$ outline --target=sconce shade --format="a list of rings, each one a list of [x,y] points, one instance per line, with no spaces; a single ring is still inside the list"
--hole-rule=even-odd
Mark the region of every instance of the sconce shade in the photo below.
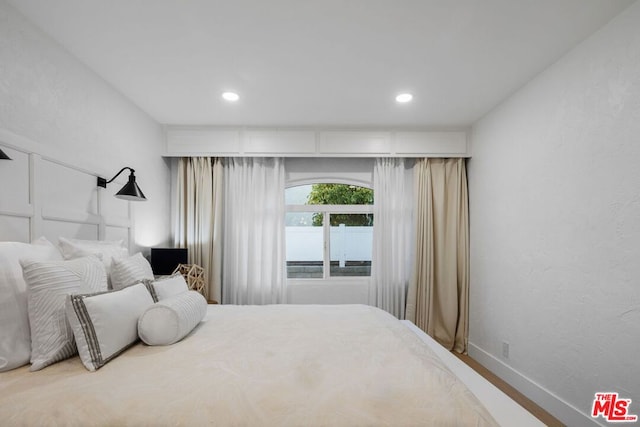
[[[147,199],[137,184],[135,178],[135,174],[131,173],[128,180],[127,184],[119,191],[115,195],[115,197],[126,200],[131,201],[143,201]]]
[[[11,158],[0,149],[0,160],[12,160]]]
[[[123,171],[128,169],[130,172],[129,178],[127,184],[124,185],[122,189],[115,194],[115,197],[125,200],[130,201],[146,201],[146,198],[136,182],[135,174],[134,173],[135,171],[129,167],[123,167],[111,180],[107,181],[106,179],[99,177],[97,179],[97,184],[99,187],[106,188],[107,184],[108,184],[115,180]]]

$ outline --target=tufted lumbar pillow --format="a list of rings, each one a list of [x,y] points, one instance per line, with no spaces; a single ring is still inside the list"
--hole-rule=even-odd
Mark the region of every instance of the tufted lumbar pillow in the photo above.
[[[187,291],[159,301],[148,308],[140,317],[138,321],[138,334],[144,343],[151,345],[169,345],[179,341],[192,331],[205,316],[207,308],[207,302],[201,294],[195,291]]]

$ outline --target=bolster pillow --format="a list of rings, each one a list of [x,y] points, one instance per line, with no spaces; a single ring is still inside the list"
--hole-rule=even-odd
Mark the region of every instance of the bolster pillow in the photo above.
[[[186,291],[162,300],[148,307],[138,320],[138,335],[143,342],[149,345],[169,345],[179,341],[192,331],[205,316],[207,308],[207,302],[201,294],[195,291]]]

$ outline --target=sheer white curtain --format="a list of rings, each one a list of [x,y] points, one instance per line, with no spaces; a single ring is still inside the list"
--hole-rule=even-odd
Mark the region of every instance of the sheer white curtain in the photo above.
[[[224,225],[223,290],[222,294],[223,302],[229,304],[268,304],[284,302],[285,290],[285,263],[284,192],[285,184],[284,161],[279,158],[228,158],[225,163],[224,172],[225,199],[224,204]]]
[[[374,220],[372,270],[372,285],[371,290],[374,294],[370,300],[375,301],[376,306],[387,311],[400,319],[404,319],[406,293],[412,269],[413,251],[412,230],[413,226],[412,211],[413,182],[411,169],[412,161],[399,158],[378,158],[374,167]]]
[[[199,157],[200,158],[183,158],[179,159],[176,184],[175,217],[173,231],[175,247],[188,248],[189,262],[200,265],[205,270],[205,277],[208,282],[207,293],[209,299],[220,301],[221,291],[222,219],[222,195],[223,187],[222,183],[223,171],[220,159]]]

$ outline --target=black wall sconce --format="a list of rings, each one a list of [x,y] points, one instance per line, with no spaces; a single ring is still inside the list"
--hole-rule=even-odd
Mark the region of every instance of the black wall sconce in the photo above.
[[[136,179],[134,174],[135,170],[129,167],[124,167],[111,179],[107,181],[106,179],[99,177],[97,179],[97,184],[99,187],[106,188],[108,184],[115,180],[123,171],[128,170],[130,171],[128,182],[122,188],[122,189],[115,194],[115,197],[126,200],[131,201],[146,201],[146,198],[136,183]]]
[[[0,160],[12,160],[11,158],[0,149]]]

